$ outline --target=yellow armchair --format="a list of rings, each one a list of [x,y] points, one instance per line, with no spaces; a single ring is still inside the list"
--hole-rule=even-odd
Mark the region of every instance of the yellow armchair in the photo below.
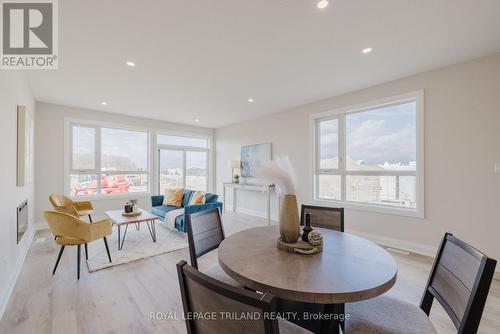
[[[104,241],[109,261],[112,262],[106,237],[112,234],[112,222],[106,219],[90,224],[73,215],[64,212],[50,211],[45,211],[44,216],[53,234],[57,237],[55,242],[62,246],[61,247],[53,272],[54,275],[65,247],[66,246],[77,246],[78,250],[77,251],[77,277],[80,278],[80,249],[82,244],[86,245],[88,243],[102,238]],[[86,255],[86,259],[88,259],[88,254],[87,249],[85,246]]]
[[[92,221],[91,215],[93,212],[93,204],[89,201],[74,201],[69,198],[65,196],[56,194],[49,195],[49,199],[55,211],[62,212],[78,217],[88,216],[91,223]]]

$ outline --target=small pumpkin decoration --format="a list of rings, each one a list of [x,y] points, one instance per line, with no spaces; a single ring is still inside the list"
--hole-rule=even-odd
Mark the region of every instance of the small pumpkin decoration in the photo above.
[[[312,231],[308,233],[308,240],[311,245],[313,246],[317,246],[322,245],[323,241],[323,237],[321,233],[319,231],[315,230]]]

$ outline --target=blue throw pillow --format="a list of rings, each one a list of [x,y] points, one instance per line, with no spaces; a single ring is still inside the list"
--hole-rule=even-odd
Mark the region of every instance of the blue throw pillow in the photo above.
[[[182,202],[182,207],[184,207],[188,206],[189,202],[191,197],[194,192],[193,190],[185,189]]]
[[[205,196],[205,203],[213,203],[217,201],[218,197],[218,195],[213,193],[206,193]]]

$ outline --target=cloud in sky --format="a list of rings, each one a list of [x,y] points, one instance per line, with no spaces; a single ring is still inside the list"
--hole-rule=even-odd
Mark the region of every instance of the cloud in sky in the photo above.
[[[396,163],[400,162],[405,164],[411,161],[416,161],[416,106],[415,101],[403,104],[385,107],[357,113],[346,114],[346,123],[347,155],[354,160],[362,160],[367,164],[374,165],[381,164],[385,162]],[[333,158],[338,155],[338,128],[335,121],[322,122],[321,131],[321,159]]]

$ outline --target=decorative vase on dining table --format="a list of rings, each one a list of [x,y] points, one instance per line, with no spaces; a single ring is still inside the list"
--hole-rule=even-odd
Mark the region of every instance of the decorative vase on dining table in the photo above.
[[[300,235],[300,228],[298,210],[296,195],[286,194],[281,194],[279,200],[280,209],[279,212],[279,225],[281,240],[286,243],[296,243]]]

